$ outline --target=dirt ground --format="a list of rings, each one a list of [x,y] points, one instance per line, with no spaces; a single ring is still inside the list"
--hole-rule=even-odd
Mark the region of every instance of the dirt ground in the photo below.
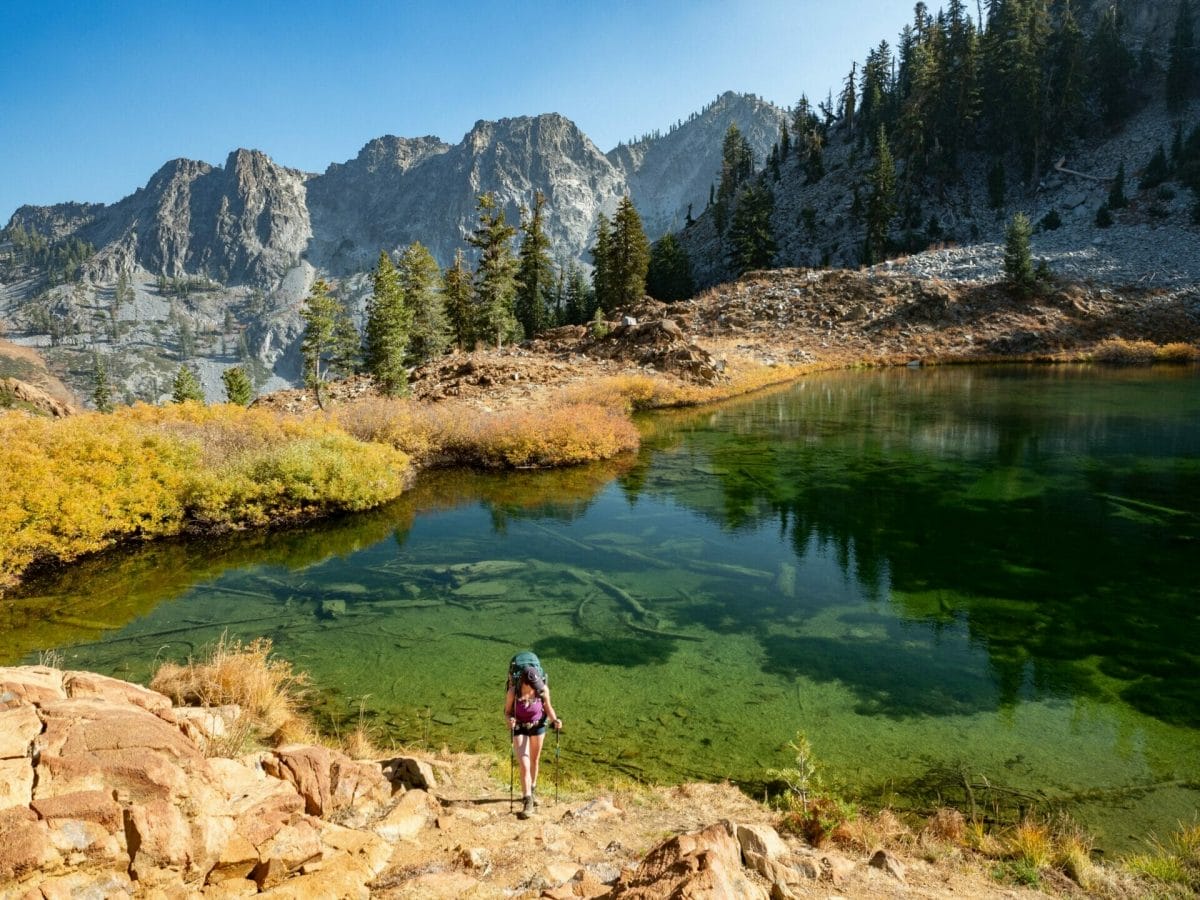
[[[616,789],[598,793],[578,785],[562,790],[555,804],[550,772],[544,768],[542,780],[547,794],[534,818],[518,820],[520,797],[510,810],[505,773],[494,770],[486,759],[467,754],[432,759],[440,783],[432,793],[430,823],[413,837],[399,843],[388,869],[372,884],[372,896],[394,900],[456,896],[466,898],[591,896],[632,866],[666,838],[725,820],[740,824],[778,824],[778,815],[728,784],[689,784],[672,787]],[[822,874],[791,888],[797,898],[1025,898],[1084,894],[1064,876],[1054,881],[1052,893],[999,883],[989,873],[989,864],[948,845],[932,843],[911,834],[883,833],[884,842],[869,847],[850,845],[812,847],[794,835],[783,834],[796,858],[811,859]],[[868,865],[874,851],[884,845],[901,867],[901,876]],[[770,884],[748,873],[770,893]]]

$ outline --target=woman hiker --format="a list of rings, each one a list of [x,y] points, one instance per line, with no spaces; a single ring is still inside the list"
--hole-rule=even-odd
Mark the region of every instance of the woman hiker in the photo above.
[[[527,819],[532,815],[537,804],[536,791],[540,753],[549,723],[557,730],[561,730],[563,723],[554,710],[548,687],[536,666],[528,665],[509,681],[505,703],[505,715],[508,721],[515,755],[519,761],[523,806],[517,817]]]

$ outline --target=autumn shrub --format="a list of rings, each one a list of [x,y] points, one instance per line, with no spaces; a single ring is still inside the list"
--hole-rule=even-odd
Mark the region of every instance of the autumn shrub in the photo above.
[[[0,413],[0,501],[0,589],[12,585],[31,564],[41,561],[68,561],[128,539],[175,535],[188,528],[240,527],[323,512],[365,509],[398,496],[406,483],[407,457],[389,446],[359,442],[324,418],[290,418],[230,405],[204,406],[187,403],[165,407],[133,406],[109,415],[91,413],[59,420]]]
[[[1118,338],[1101,341],[1093,350],[1092,357],[1094,361],[1112,365],[1147,365],[1154,362],[1158,349],[1158,345],[1151,341],[1130,341]]]
[[[150,683],[150,688],[166,695],[177,705],[212,707],[233,704],[239,706],[258,737],[274,745],[314,740],[313,728],[300,711],[308,681],[303,673],[294,672],[290,662],[272,656],[272,642],[266,638],[257,638],[246,645],[224,634],[216,643],[206,649],[201,660],[189,659],[185,664],[165,663],[160,666]]]
[[[424,407],[407,401],[378,399],[361,402],[334,413],[338,421],[353,434],[365,440],[386,442],[429,463],[459,464],[498,468],[542,467],[572,465],[609,458],[638,446],[638,432],[622,411],[596,403],[554,403],[530,409],[507,409],[488,412],[458,403]]]
[[[1158,347],[1155,352],[1155,361],[1160,363],[1185,364],[1200,362],[1200,347],[1184,342],[1173,342]]]

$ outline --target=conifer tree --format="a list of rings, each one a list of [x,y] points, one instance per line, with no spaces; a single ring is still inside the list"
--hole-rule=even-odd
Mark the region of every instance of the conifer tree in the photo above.
[[[535,192],[532,209],[521,227],[523,236],[519,253],[518,284],[515,302],[515,314],[527,337],[532,337],[542,331],[546,325],[548,298],[554,284],[554,270],[550,255],[550,242],[544,231],[544,215],[545,197],[540,190]]]
[[[647,272],[650,256],[650,247],[639,215],[630,197],[626,195],[619,203],[614,217],[609,254],[610,288],[611,304],[608,309],[622,308],[640,300],[644,296]]]
[[[771,223],[774,201],[773,195],[768,188],[762,185],[753,185],[742,191],[730,228],[728,261],[738,276],[753,269],[769,268],[777,248]]]
[[[193,402],[204,404],[205,400],[203,390],[195,373],[186,365],[181,365],[175,376],[172,389],[172,399],[174,403],[181,404],[187,402]]]
[[[247,406],[253,398],[253,387],[250,380],[245,371],[240,367],[236,366],[225,370],[222,374],[222,378],[227,402],[239,406]]]
[[[881,125],[876,140],[876,160],[869,177],[871,192],[866,215],[866,237],[864,251],[864,262],[871,264],[886,253],[890,223],[896,214],[896,172],[886,133]]]
[[[364,332],[364,353],[366,369],[375,379],[384,393],[393,396],[403,393],[407,384],[407,372],[405,366],[412,317],[400,284],[399,275],[387,251],[381,251],[373,277],[373,293],[367,304]]]
[[[1006,231],[1006,237],[1003,266],[1007,282],[1019,292],[1027,295],[1037,282],[1032,258],[1030,241],[1032,230],[1028,218],[1022,213],[1017,213],[1011,220]]]
[[[476,341],[474,289],[472,274],[466,264],[463,252],[460,248],[456,252],[454,261],[444,274],[444,294],[448,323],[453,342],[461,350],[472,348]]]
[[[1117,7],[1111,6],[1105,12],[1093,37],[1091,50],[1095,81],[1104,121],[1111,128],[1116,128],[1129,113],[1132,96],[1132,78],[1135,70],[1136,62],[1124,39],[1124,22]]]
[[[567,323],[579,325],[584,324],[590,320],[595,308],[594,294],[589,288],[585,277],[578,265],[572,265],[567,278],[565,293],[565,318]]]
[[[719,231],[724,231],[729,212],[739,189],[753,175],[753,153],[749,143],[735,124],[731,123],[723,140],[721,178],[716,193],[715,221]]]
[[[850,73],[845,80],[842,91],[839,97],[839,114],[847,133],[847,138],[852,137],[854,133],[857,96],[856,92],[857,70],[857,63],[853,62]]]
[[[694,284],[690,261],[686,250],[672,233],[668,233],[652,246],[646,281],[646,292],[655,299],[666,302],[688,299],[694,292]]]
[[[93,371],[92,375],[93,385],[92,399],[96,409],[102,413],[109,413],[113,411],[112,390],[107,371],[107,365],[97,352],[93,357]]]
[[[516,289],[517,260],[513,256],[511,243],[516,232],[515,228],[507,224],[505,214],[492,193],[486,193],[478,198],[479,223],[467,241],[479,251],[474,283],[478,315],[477,320],[479,333],[495,340],[497,348],[501,347],[506,336],[513,336],[518,326],[513,314],[513,305]]]
[[[610,223],[606,215],[602,211],[598,217],[595,243],[592,250],[593,266],[592,280],[595,305],[612,309],[611,241],[612,239]]]
[[[301,344],[305,384],[313,389],[318,405],[324,408],[322,388],[329,370],[344,364],[344,357],[347,351],[346,342],[353,327],[344,306],[332,293],[330,285],[319,278],[313,285],[299,312],[306,328]]]
[[[1195,88],[1197,73],[1197,48],[1195,42],[1193,16],[1190,0],[1179,0],[1179,7],[1170,47],[1169,60],[1166,81],[1166,96],[1168,108],[1174,115],[1182,111]]]
[[[442,290],[442,274],[430,251],[419,242],[413,242],[402,255],[398,269],[400,287],[412,317],[407,356],[408,361],[416,366],[444,354],[451,340]]]

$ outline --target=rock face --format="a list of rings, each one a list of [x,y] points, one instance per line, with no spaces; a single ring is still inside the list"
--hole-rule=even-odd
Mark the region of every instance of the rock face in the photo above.
[[[326,748],[288,748],[238,759],[207,757],[187,734],[166,696],[100,675],[38,667],[0,669],[0,825],[0,897],[48,896],[127,896],[153,889],[170,896],[220,890],[224,897],[277,888],[292,896],[357,896],[385,866],[392,851],[382,838],[328,821],[334,815],[344,822],[380,819],[391,804],[392,788],[378,764],[357,762]]]
[[[721,139],[731,122],[748,135],[760,163],[777,136],[782,111],[757,98],[728,93],[664,137],[650,137],[603,154],[572,121],[556,113],[480,122],[455,146],[434,137],[406,138],[387,136],[370,141],[355,158],[315,176],[281,166],[259,151],[239,149],[230,154],[223,167],[181,158],[165,164],[143,188],[113,205],[65,203],[49,207],[21,207],[9,221],[57,240],[74,234],[100,251],[88,270],[95,281],[107,284],[136,267],[153,276],[205,275],[222,283],[274,287],[303,256],[320,269],[340,275],[371,268],[381,249],[393,250],[420,239],[445,266],[476,222],[476,197],[493,190],[515,224],[538,189],[547,197],[547,229],[557,257],[584,259],[600,211],[611,213],[622,194],[631,193],[653,238],[682,221],[689,203],[699,210],[707,199],[708,185],[719,176]]]
[[[752,95],[726,92],[685,123],[680,123],[666,134],[620,145],[607,155],[609,160],[623,172],[648,234],[653,238],[684,227],[690,206],[693,217],[699,218],[707,202],[709,188],[720,179],[722,141],[729,126],[734,123],[748,141],[754,153],[755,168],[761,168],[779,135],[782,110]]]

